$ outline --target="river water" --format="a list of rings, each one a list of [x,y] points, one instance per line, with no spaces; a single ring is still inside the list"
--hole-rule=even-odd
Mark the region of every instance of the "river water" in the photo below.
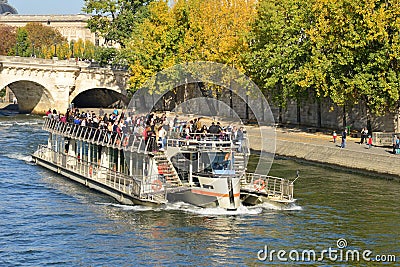
[[[400,265],[400,183],[352,173],[321,166],[281,159],[275,161],[270,174],[294,178],[296,168],[300,170],[301,177],[296,183],[295,190],[297,205],[286,210],[267,205],[248,208],[244,207],[233,213],[223,211],[219,209],[202,209],[187,205],[179,204],[156,209],[119,205],[109,197],[95,192],[31,163],[30,154],[36,149],[38,144],[46,142],[47,134],[41,130],[42,118],[26,115],[0,118],[0,230],[0,266],[178,266],[182,265],[203,266],[255,266],[265,264],[283,265],[290,252],[289,265],[331,266],[360,265],[376,266],[377,262],[367,262],[360,256],[361,263],[342,257],[317,257],[316,261],[302,262],[301,251],[314,250],[317,256],[324,250],[331,248],[340,251],[356,250],[362,252],[370,250],[369,258],[378,255],[397,255],[397,262],[389,265]],[[283,250],[287,253],[278,259],[276,254],[269,257],[271,250]],[[295,251],[301,253],[297,259]]]

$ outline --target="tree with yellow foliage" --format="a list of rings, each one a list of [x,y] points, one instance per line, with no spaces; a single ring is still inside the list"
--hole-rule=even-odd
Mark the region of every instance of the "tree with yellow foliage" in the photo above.
[[[243,70],[241,54],[248,50],[247,32],[250,31],[252,19],[255,13],[255,1],[231,0],[227,1],[215,0],[204,1],[196,0],[176,0],[171,8],[166,1],[151,2],[148,7],[148,16],[138,25],[129,41],[126,45],[126,49],[132,73],[131,80],[131,88],[137,88],[146,80],[159,71],[183,62],[200,60],[224,63],[239,69]]]

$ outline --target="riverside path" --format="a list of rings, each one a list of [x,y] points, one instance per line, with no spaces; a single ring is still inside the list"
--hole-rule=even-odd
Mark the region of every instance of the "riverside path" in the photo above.
[[[347,137],[346,148],[340,148],[341,139],[339,135],[335,144],[331,135],[325,134],[319,132],[315,133],[309,133],[300,129],[292,128],[277,128],[276,133],[276,149],[275,154],[281,156],[301,159],[324,164],[328,164],[360,171],[373,175],[378,174],[400,181],[400,169],[396,166],[400,166],[400,155],[392,154],[392,147],[380,147],[372,146],[370,149],[366,144],[359,145],[360,138]],[[251,137],[253,132],[257,129],[253,127],[248,127],[248,133]],[[260,150],[256,147],[251,148],[255,150]]]

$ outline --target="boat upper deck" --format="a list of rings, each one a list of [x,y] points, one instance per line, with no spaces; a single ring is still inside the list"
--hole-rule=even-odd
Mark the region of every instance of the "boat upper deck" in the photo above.
[[[152,153],[158,150],[158,146],[149,147],[151,143],[157,143],[156,136],[149,137],[149,139],[153,138],[152,142],[146,141],[143,135],[130,129],[125,132],[116,132],[105,129],[86,126],[61,121],[54,118],[46,117],[43,129],[51,133],[63,136],[67,138],[88,142],[96,145],[110,147],[114,149],[143,153]],[[248,155],[250,151],[246,135],[240,140],[234,140],[230,134],[191,133],[185,137],[181,136],[180,132],[174,131],[168,131],[166,138],[166,149],[174,147],[178,149],[182,152],[205,151],[239,151]]]

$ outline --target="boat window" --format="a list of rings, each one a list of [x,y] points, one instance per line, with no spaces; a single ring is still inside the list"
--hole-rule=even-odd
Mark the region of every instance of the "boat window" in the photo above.
[[[216,153],[211,165],[213,170],[230,170],[231,168],[231,159],[230,154],[229,152],[225,153],[221,152],[222,153]]]

